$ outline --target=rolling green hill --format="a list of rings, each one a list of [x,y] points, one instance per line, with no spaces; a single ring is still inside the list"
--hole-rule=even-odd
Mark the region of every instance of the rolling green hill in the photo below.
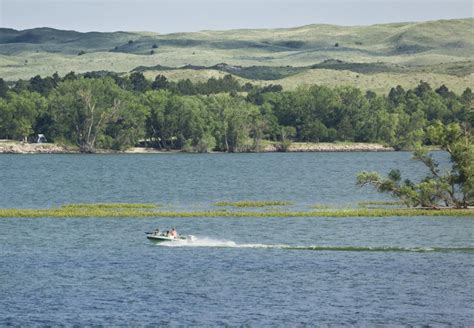
[[[386,92],[386,85],[392,83],[409,85],[422,79],[445,83],[451,88],[457,90],[473,86],[474,60],[474,18],[413,23],[403,23],[349,27],[329,25],[314,25],[285,29],[250,29],[223,31],[206,31],[191,33],[177,33],[164,35],[148,32],[133,33],[127,32],[102,33],[96,32],[84,33],[43,28],[20,31],[9,29],[0,29],[0,77],[10,81],[29,78],[37,74],[44,76],[57,72],[62,75],[70,71],[81,72],[103,70],[125,73],[135,70],[144,71],[148,77],[162,73],[172,79],[189,77],[193,79],[230,73],[243,79],[263,83],[279,83],[289,88],[308,83],[337,83],[354,85]]]

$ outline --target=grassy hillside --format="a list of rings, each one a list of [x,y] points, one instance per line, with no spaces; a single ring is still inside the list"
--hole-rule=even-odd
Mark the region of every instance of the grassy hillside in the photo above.
[[[404,23],[349,27],[329,25],[312,25],[287,29],[252,29],[169,34],[116,32],[110,33],[64,31],[47,28],[18,31],[10,29],[0,29],[0,77],[9,80],[32,77],[37,74],[48,75],[56,72],[64,74],[70,71],[80,72],[103,70],[127,73],[140,66],[150,77],[154,71],[161,71],[172,77],[198,76],[231,73],[245,79],[273,83],[280,81],[285,87],[308,83],[324,83],[338,81],[370,87],[375,84],[381,90],[390,83],[410,84],[412,80],[445,81],[454,88],[472,87],[472,80],[474,57],[474,19],[457,19],[415,23]],[[156,70],[156,64],[170,68],[186,67],[177,72],[172,69]],[[209,69],[218,73],[209,73]]]
[[[400,85],[406,89],[416,87],[422,79],[435,87],[445,84],[449,89],[461,94],[468,87],[474,88],[473,76],[465,76],[461,77],[452,75],[432,73],[413,72],[409,73],[387,73],[365,74],[341,70],[319,69],[317,70],[306,70],[301,73],[280,79],[272,80],[257,80],[253,79],[239,78],[242,83],[249,82],[259,85],[276,84],[282,85],[285,89],[290,90],[296,89],[299,86],[311,85],[315,84],[333,86],[355,86],[364,90],[371,90],[380,93],[387,93],[393,86]],[[188,78],[194,82],[198,81],[204,82],[212,77],[216,78],[223,77],[226,73],[213,69],[203,69],[199,70],[187,69],[174,69],[170,70],[149,71],[143,72],[148,79],[153,79],[156,75],[160,74],[165,76],[169,79],[175,81]]]

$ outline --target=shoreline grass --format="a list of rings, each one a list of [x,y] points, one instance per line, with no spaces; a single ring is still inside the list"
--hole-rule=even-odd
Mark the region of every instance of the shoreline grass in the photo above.
[[[328,205],[324,204],[312,204],[314,205],[310,205],[309,208],[316,209],[320,209],[318,210],[324,209],[328,209],[332,208]]]
[[[154,209],[160,207],[160,205],[151,203],[92,203],[90,204],[66,204],[61,206],[60,208],[65,209]]]
[[[85,218],[89,217],[118,218],[172,217],[173,218],[236,217],[260,218],[269,217],[373,217],[403,217],[426,216],[434,217],[441,216],[474,218],[474,209],[450,209],[436,210],[414,209],[357,209],[306,211],[228,211],[224,210],[212,211],[156,211],[133,209],[88,208],[60,207],[62,208],[38,209],[0,209],[0,218]]]
[[[399,201],[361,201],[363,202],[358,202],[357,205],[362,208],[395,208],[393,207],[402,208],[408,208],[403,202]]]
[[[220,207],[228,207],[249,208],[257,208],[271,206],[284,206],[293,205],[293,203],[288,201],[262,200],[264,201],[238,201],[234,202],[228,201],[223,201],[215,203],[214,205]]]
[[[403,205],[404,203],[400,201],[363,201],[356,203],[361,206],[372,205]]]

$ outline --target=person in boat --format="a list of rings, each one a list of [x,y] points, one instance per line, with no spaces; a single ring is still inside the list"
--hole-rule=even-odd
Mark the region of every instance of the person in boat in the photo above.
[[[160,231],[159,228],[156,228],[153,232],[154,235],[159,235]]]
[[[176,229],[177,228],[172,228],[171,232],[170,233],[173,238],[177,238],[178,236]]]
[[[167,230],[165,235],[166,237],[170,237],[171,235],[171,234],[170,230]]]

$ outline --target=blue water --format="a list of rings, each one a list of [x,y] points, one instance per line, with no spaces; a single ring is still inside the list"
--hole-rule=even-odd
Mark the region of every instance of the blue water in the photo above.
[[[473,218],[414,217],[399,218],[89,218],[0,219],[0,326],[115,325],[256,326],[352,325],[359,326],[390,325],[474,326],[474,222]],[[295,207],[305,208],[313,204],[354,204],[361,200],[387,199],[369,190],[354,187],[354,176],[359,170],[368,169],[386,172],[392,167],[399,167],[412,177],[420,177],[425,171],[418,163],[411,161],[409,153],[317,153],[308,154],[162,155],[116,155],[96,156],[66,155],[0,156],[0,207],[44,207],[77,202],[154,202],[176,209],[211,208],[213,202],[221,200],[278,199],[296,201]],[[164,229],[173,226],[183,233],[195,235],[195,241],[176,244],[154,244],[145,238],[144,232],[157,227]],[[445,162],[446,158],[439,152],[438,157]]]
[[[0,207],[43,207],[71,203],[96,202],[152,202],[164,205],[191,207],[204,206],[217,201],[254,200],[262,199],[294,201],[298,204],[311,205],[315,204],[344,205],[366,200],[388,199],[367,188],[361,189],[355,186],[355,175],[362,170],[377,170],[385,174],[392,168],[400,168],[405,177],[414,178],[426,173],[422,164],[412,160],[409,152],[387,153],[297,153],[239,154],[99,155],[0,155]],[[442,153],[435,153],[436,157],[447,163],[447,156]]]

